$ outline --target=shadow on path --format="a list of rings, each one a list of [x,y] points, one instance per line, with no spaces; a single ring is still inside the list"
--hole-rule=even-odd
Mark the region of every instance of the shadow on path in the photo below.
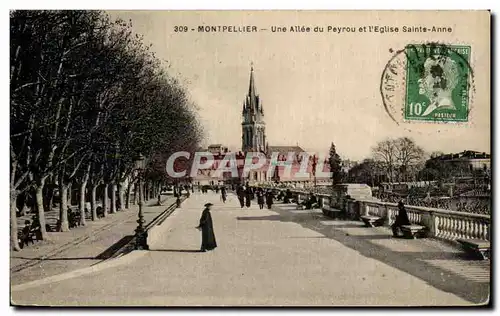
[[[98,260],[94,257],[72,257],[54,258],[39,259],[37,258],[19,257],[13,257],[13,258],[30,260],[49,261],[63,261],[82,260]]]
[[[117,254],[118,250],[119,251],[126,245],[134,238],[134,235],[127,235],[114,244],[98,255],[97,255],[95,259],[101,260],[105,260],[110,258]]]
[[[341,229],[351,227],[362,228],[362,222],[359,226],[348,221],[344,224],[334,225],[342,220],[334,220],[323,215],[295,213],[280,209],[279,204],[272,208],[278,215],[265,216],[253,219],[270,220],[275,220],[277,216],[284,222],[293,222],[299,224],[305,228],[313,230],[350,248],[357,251],[363,256],[377,260],[420,279],[440,290],[454,294],[464,299],[477,304],[487,304],[490,292],[490,282],[469,279],[464,276],[431,264],[424,260],[448,260],[453,265],[476,265],[478,261],[464,260],[467,256],[460,252],[447,252],[437,249],[427,252],[395,251],[386,246],[378,244],[376,240],[394,240],[394,242],[404,243],[402,247],[423,241],[418,239],[414,240],[408,239],[392,238],[389,228],[386,233],[372,228],[364,228],[376,234],[364,235],[351,235]],[[329,226],[328,222],[336,223]],[[424,249],[432,246],[423,246]]]
[[[149,251],[157,252],[155,251],[163,252],[169,252],[186,253],[201,253],[202,251],[198,249],[198,250],[180,249],[156,249],[152,250]]]

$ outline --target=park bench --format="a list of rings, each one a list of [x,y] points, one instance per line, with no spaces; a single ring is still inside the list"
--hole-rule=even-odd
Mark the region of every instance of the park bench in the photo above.
[[[427,230],[425,226],[412,224],[410,225],[404,225],[400,228],[402,232],[404,237],[409,238],[415,239],[418,237],[420,238],[425,236]]]
[[[68,215],[68,220],[69,228],[75,228],[79,226],[80,226],[81,215],[80,212],[76,211],[74,211],[69,214]]]
[[[324,205],[322,208],[323,214],[334,219],[338,219],[346,217],[345,216],[345,212],[341,210],[334,208],[329,207],[331,206]]]
[[[485,240],[475,239],[457,239],[457,243],[458,241],[462,246],[462,247],[466,252],[466,253],[470,254],[479,259],[485,260],[490,258],[490,242]]]
[[[34,245],[34,242],[40,239],[41,239],[41,234],[40,227],[38,226],[34,227],[31,225],[29,226],[25,226],[22,230],[18,231],[18,239],[20,247],[22,248],[30,242]]]
[[[382,217],[369,215],[363,215],[365,216],[361,216],[362,221],[365,223],[366,227],[374,227],[383,225],[383,221],[384,219]]]

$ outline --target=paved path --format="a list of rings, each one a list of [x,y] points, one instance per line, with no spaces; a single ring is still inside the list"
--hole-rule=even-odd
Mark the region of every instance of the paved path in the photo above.
[[[10,250],[11,285],[15,285],[90,266],[98,263],[110,257],[117,250],[132,239],[137,222],[138,206],[131,206],[129,210],[116,212],[96,221],[87,221],[86,226],[74,228],[67,232],[57,232],[49,233],[50,241],[34,242],[18,252]],[[174,202],[176,198],[164,196],[162,200],[163,206],[156,206],[157,199],[149,200],[144,209],[144,218],[147,224]]]
[[[159,227],[161,234],[150,243],[151,251],[135,251],[104,266],[97,265],[93,268],[11,288],[13,302],[21,304],[68,305],[74,306],[95,305],[133,306],[137,305],[164,306],[201,305],[314,305],[318,306],[389,305],[409,306],[468,305],[484,301],[488,292],[483,291],[490,284],[484,279],[467,279],[436,261],[461,262],[457,251],[439,242],[431,240],[401,240],[387,237],[387,231],[383,229],[362,228],[361,223],[329,220],[316,212],[294,210],[292,206],[278,204],[271,210],[261,210],[254,204],[249,208],[241,209],[235,197],[231,194],[226,204],[222,204],[215,193],[193,195]],[[197,252],[200,245],[200,233],[196,228],[203,204],[210,201],[214,204],[212,214],[218,246],[214,251],[203,253]],[[485,267],[483,263],[475,267],[482,273]],[[467,291],[476,293],[467,296]]]

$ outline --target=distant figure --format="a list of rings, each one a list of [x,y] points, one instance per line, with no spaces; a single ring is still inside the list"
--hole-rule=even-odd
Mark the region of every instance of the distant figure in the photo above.
[[[245,191],[245,196],[246,202],[245,204],[248,209],[251,205],[252,195],[252,190],[248,185]]]
[[[217,184],[215,187],[215,192],[217,195],[219,191],[219,187]]]
[[[181,201],[180,196],[177,196],[176,203],[176,207],[179,208],[180,208],[181,204]]]
[[[227,194],[225,186],[222,186],[221,189],[221,198],[224,204],[226,202]]]
[[[266,196],[266,202],[268,209],[271,209],[272,208],[273,200],[274,196],[272,190],[268,190]]]
[[[317,199],[315,195],[312,193],[311,192],[309,199],[303,202],[303,206],[304,205],[306,209],[312,209],[315,204],[317,203]]]
[[[157,205],[159,206],[163,205],[161,203],[161,194],[162,193],[158,194],[158,198]]]
[[[292,194],[290,190],[291,189],[286,189],[285,195],[283,201],[283,203],[288,204],[289,204],[291,199],[292,199]]]
[[[399,229],[404,225],[410,225],[410,223],[406,210],[402,201],[401,200],[398,204],[398,214],[395,221],[391,227],[392,229],[393,235],[394,237],[398,237],[398,229]]]
[[[240,203],[241,208],[243,208],[244,207],[245,191],[244,187],[240,185],[241,186],[238,186],[237,190],[236,194],[237,192],[238,199]]]
[[[260,209],[263,209],[265,200],[264,193],[262,188],[259,188],[257,191],[257,201]]]
[[[210,208],[214,204],[208,203],[205,204],[205,208],[202,213],[199,223],[198,229],[202,230],[202,242],[200,251],[203,252],[215,249],[217,246],[214,232],[213,227],[212,216],[211,218]]]

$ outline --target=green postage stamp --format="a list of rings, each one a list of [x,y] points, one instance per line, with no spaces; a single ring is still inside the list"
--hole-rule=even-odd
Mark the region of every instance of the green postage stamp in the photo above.
[[[416,44],[407,46],[405,50],[407,59],[406,70],[406,100],[404,110],[404,119],[408,121],[431,121],[454,122],[468,122],[469,106],[469,94],[471,69],[469,63],[471,50],[470,46],[450,45],[434,45]]]

